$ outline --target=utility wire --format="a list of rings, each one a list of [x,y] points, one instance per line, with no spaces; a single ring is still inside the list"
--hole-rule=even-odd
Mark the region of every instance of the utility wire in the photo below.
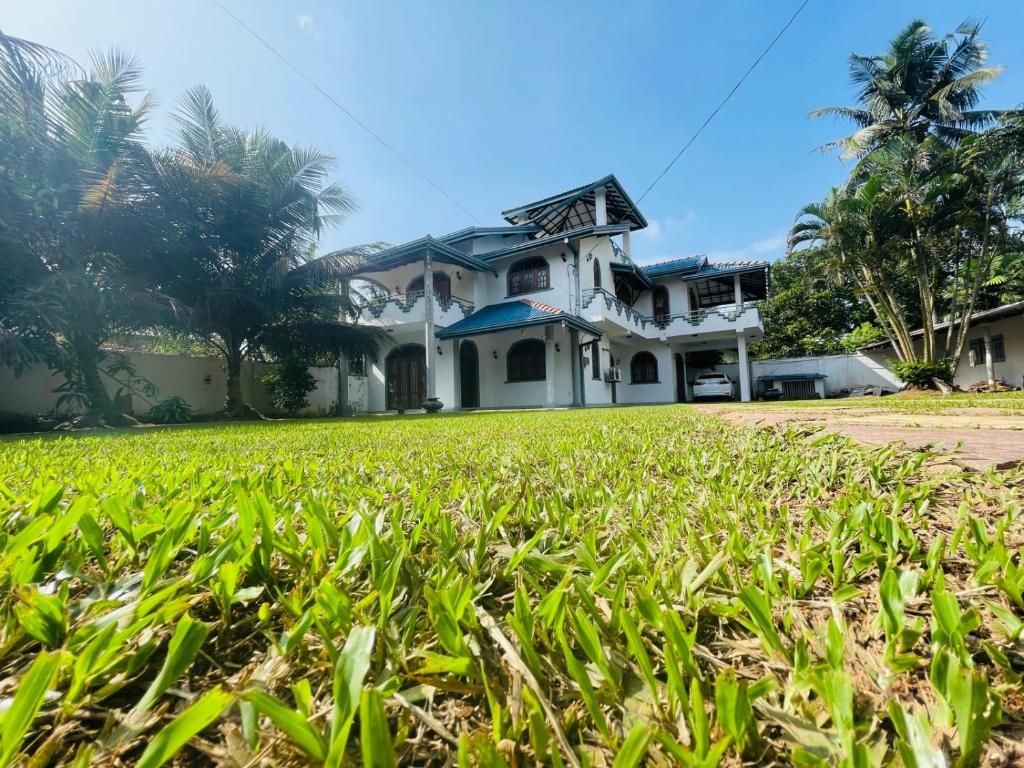
[[[691,137],[668,164],[637,199],[638,205],[660,181],[701,134],[727,103],[794,22],[811,0],[804,0],[771,42],[754,61],[725,97],[715,108]]]
[[[478,218],[438,184],[339,102],[315,81],[275,48],[262,36],[226,7],[218,0],[211,0],[215,5],[311,86],[352,121],[361,128],[448,200],[476,222],[481,222]]]

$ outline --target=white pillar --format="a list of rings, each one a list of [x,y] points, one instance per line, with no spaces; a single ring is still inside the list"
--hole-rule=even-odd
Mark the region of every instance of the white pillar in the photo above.
[[[595,190],[595,224],[598,226],[603,226],[607,224],[606,190],[603,186]]]
[[[347,416],[352,415],[348,385],[349,370],[350,370],[348,355],[343,351],[339,352],[338,373],[338,394],[337,413],[341,416]],[[349,286],[347,281],[343,281],[341,285],[340,291],[343,297],[347,298],[349,295]],[[345,319],[343,315],[341,319]]]
[[[546,394],[546,404],[552,407],[556,402],[556,397],[555,374],[556,356],[554,347],[555,343],[555,331],[554,326],[547,326],[544,328],[545,336],[545,372]]]
[[[992,338],[990,328],[986,327],[983,329],[984,339],[984,346],[986,373],[987,381],[990,388],[994,387],[995,383],[994,362],[992,346]]]
[[[743,298],[741,286],[741,279],[739,274],[734,275],[734,284],[735,302],[738,310],[743,306]]]
[[[740,383],[740,398],[742,402],[751,402],[751,392],[750,371],[747,353],[747,346],[745,334],[742,330],[737,333],[737,343]]]
[[[460,353],[461,343],[462,339],[456,338],[452,340],[451,350],[452,358],[453,386],[453,402],[450,407],[453,409],[458,409],[462,407],[461,379],[461,358]]]
[[[574,328],[569,330],[569,347],[570,367],[572,383],[572,402],[573,406],[578,407],[582,405],[580,392],[583,384],[582,379],[582,371],[579,344],[579,332]]]
[[[628,230],[622,233],[622,246],[623,250],[628,258],[632,259],[631,248],[631,234]]]
[[[425,331],[426,398],[436,398],[436,357],[433,306],[433,282],[431,254],[428,247],[424,263],[424,297]]]

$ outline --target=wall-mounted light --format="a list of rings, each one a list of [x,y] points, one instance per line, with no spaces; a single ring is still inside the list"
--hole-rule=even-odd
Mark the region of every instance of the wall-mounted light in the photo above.
[[[208,386],[211,385],[212,381],[212,377],[210,374],[206,374],[203,379],[203,383]]]
[[[395,287],[395,292],[396,294],[401,293],[400,285]]]
[[[567,326],[567,321],[563,319],[560,324],[563,329],[565,329]]]
[[[556,342],[554,346],[556,352],[560,352],[560,346],[558,342]]]
[[[563,262],[563,263],[567,262],[567,258],[564,252],[563,251],[560,255]]]
[[[492,350],[492,354],[493,358],[497,360],[498,358],[498,354],[497,350]]]
[[[439,356],[443,355],[442,349],[441,345],[438,345],[437,348],[437,353]]]
[[[458,280],[461,280],[462,278],[461,271],[457,270],[456,272],[456,276]]]

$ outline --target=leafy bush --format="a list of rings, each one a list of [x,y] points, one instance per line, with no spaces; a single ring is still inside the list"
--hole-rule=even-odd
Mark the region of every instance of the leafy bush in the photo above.
[[[163,400],[151,408],[146,417],[147,421],[158,424],[173,424],[190,422],[193,418],[192,409],[186,401],[178,396],[173,396]]]
[[[933,363],[918,361],[898,361],[891,364],[891,368],[898,378],[909,386],[921,389],[936,389],[935,380],[951,383],[955,367],[954,360],[948,359]]]
[[[308,405],[308,394],[316,388],[316,380],[309,372],[307,365],[297,358],[290,357],[284,359],[269,373],[262,377],[262,381],[266,387],[273,405],[293,415]]]
[[[842,338],[842,346],[845,352],[852,354],[856,353],[858,349],[867,345],[886,340],[885,334],[883,330],[870,322],[864,322],[855,328],[849,333]]]

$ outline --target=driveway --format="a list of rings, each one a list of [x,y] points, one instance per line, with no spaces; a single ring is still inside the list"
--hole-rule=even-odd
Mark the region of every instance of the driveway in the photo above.
[[[864,444],[883,444],[901,442],[912,448],[937,447],[956,464],[973,469],[1006,469],[1024,462],[1024,416],[1008,414],[992,408],[970,408],[938,413],[909,413],[891,409],[874,408],[858,403],[856,407],[806,407],[750,403],[746,404],[710,404],[697,406],[732,423],[747,424],[779,425],[792,423],[823,428],[844,435]]]

